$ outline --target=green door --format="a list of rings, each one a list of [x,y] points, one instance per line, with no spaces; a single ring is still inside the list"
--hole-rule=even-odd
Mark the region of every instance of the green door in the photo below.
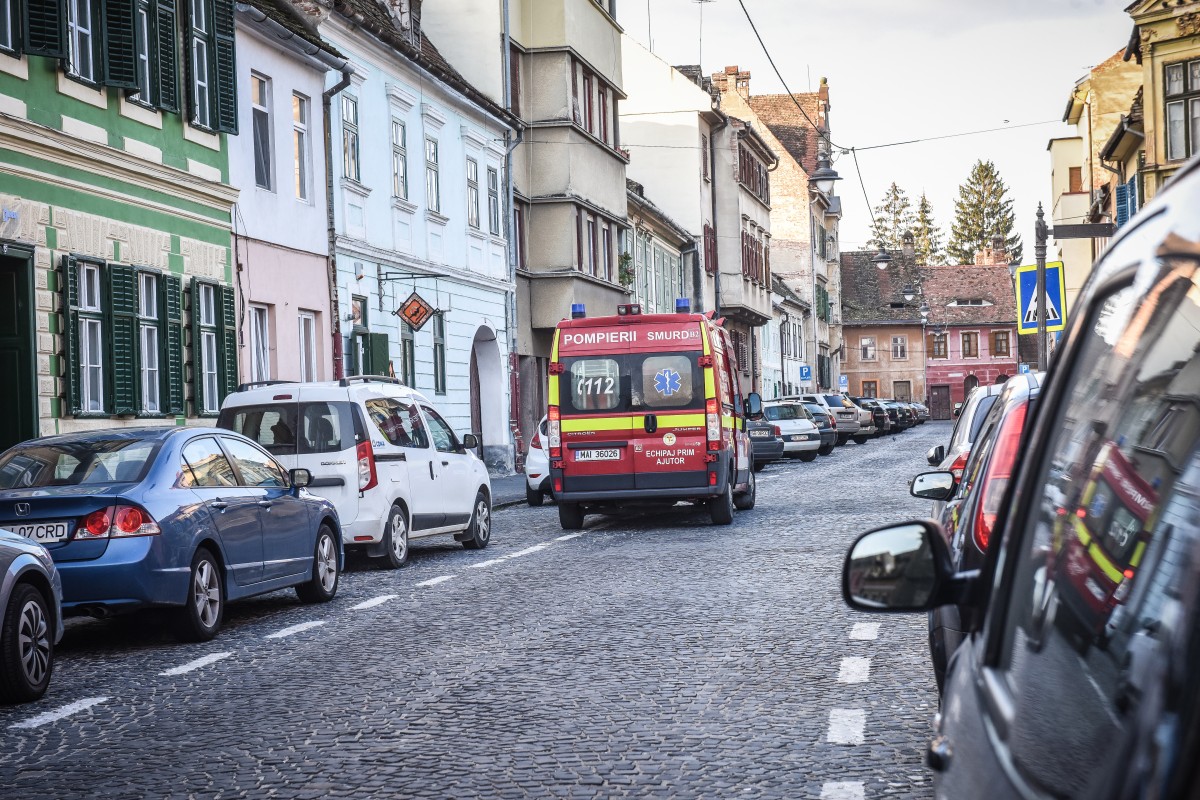
[[[6,255],[0,255],[0,375],[12,377],[0,382],[0,452],[15,444],[38,435],[36,362],[33,328],[32,257],[10,246]]]

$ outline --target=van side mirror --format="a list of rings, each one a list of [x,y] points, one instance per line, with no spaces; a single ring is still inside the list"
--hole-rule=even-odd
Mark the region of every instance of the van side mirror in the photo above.
[[[943,445],[939,445],[927,451],[927,463],[933,467],[938,467],[945,458],[945,449]]]
[[[751,392],[745,399],[746,416],[750,419],[760,419],[763,414],[762,400],[760,394],[756,392]]]
[[[296,468],[288,470],[289,479],[293,487],[299,489],[306,488],[311,485],[312,481],[311,473],[308,469],[300,468]]]
[[[939,501],[949,500],[954,494],[956,480],[953,473],[948,471],[931,472],[921,473],[914,477],[910,483],[910,494],[914,497]]]
[[[466,433],[462,439],[462,445],[465,450],[477,450],[480,446],[480,439],[478,435],[474,433]]]

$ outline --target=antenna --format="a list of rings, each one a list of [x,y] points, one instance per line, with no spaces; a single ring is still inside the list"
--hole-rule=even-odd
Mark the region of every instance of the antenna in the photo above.
[[[699,51],[698,58],[698,63],[701,68],[701,73],[703,76],[703,19],[704,13],[702,8],[706,5],[716,0],[691,0],[699,6],[699,23],[698,46]]]

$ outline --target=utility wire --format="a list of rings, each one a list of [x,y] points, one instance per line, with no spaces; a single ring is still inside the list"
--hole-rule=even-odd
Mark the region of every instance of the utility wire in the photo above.
[[[928,137],[856,148],[851,148],[851,150],[865,151],[911,144],[932,141],[975,135],[992,132],[1011,130],[1057,123],[1061,120],[1048,120],[1046,121],[1001,126],[993,128]]]

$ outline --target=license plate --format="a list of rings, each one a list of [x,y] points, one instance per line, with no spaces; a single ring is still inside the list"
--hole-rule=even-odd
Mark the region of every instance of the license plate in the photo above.
[[[49,543],[63,541],[69,536],[70,523],[66,521],[54,521],[52,522],[19,525],[9,528],[17,534],[34,540],[40,543]]]
[[[580,450],[575,452],[575,461],[579,462],[586,461],[608,461],[620,459],[620,451],[617,449],[597,449],[593,450]]]
[[[750,436],[753,438],[767,438],[772,436],[771,432],[765,431],[756,431],[750,431]]]

